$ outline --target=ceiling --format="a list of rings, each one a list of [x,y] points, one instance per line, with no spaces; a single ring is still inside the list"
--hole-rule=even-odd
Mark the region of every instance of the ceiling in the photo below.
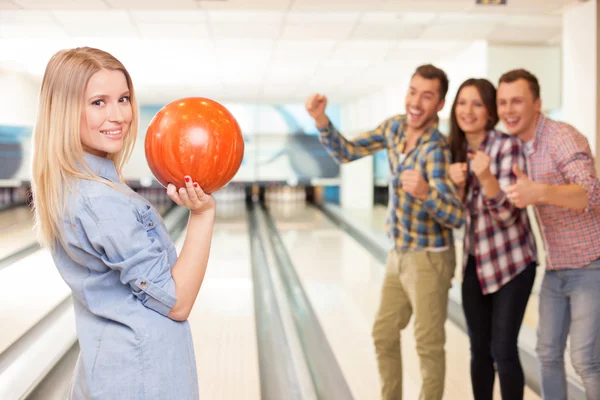
[[[455,58],[478,41],[519,44],[560,44],[562,11],[577,0],[508,0],[508,6],[476,5],[474,0],[407,1],[403,0],[61,0],[0,0],[0,67],[22,70],[39,81],[50,56],[59,49],[84,45],[99,47],[116,55],[131,72],[140,98],[144,102],[164,102],[180,97],[195,95],[230,101],[259,102],[298,102],[313,90],[327,93],[334,101],[343,102],[377,90],[422,63],[436,63]]]

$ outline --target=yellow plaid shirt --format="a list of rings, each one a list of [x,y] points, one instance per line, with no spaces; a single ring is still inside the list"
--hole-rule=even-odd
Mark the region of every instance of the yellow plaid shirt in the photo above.
[[[452,159],[446,138],[434,127],[429,128],[417,141],[416,146],[407,153],[404,161],[400,162],[400,157],[406,144],[405,128],[406,124],[404,115],[398,115],[384,121],[375,129],[364,133],[350,140],[344,138],[331,122],[328,127],[319,129],[321,142],[336,161],[340,163],[350,162],[386,149],[392,175],[389,214],[386,224],[389,235],[398,249],[415,249],[440,248],[453,245],[452,228],[458,228],[465,222],[465,212],[464,207],[458,195],[456,185],[449,179],[448,170]],[[399,178],[402,172],[411,169],[420,172],[429,185],[429,193],[425,200],[417,199],[404,191]]]

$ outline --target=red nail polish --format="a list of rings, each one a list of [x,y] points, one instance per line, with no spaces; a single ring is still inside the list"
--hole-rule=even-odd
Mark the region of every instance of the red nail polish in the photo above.
[[[186,182],[189,182],[190,180],[190,178],[188,177],[186,177],[184,178]]]
[[[198,187],[198,184],[196,183],[194,183],[194,187]]]

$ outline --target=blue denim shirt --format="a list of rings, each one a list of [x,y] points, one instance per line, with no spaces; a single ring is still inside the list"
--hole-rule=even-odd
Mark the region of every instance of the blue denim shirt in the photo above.
[[[69,252],[59,243],[53,253],[53,259],[63,278],[72,290],[80,353],[71,388],[70,399],[174,399],[198,399],[197,371],[189,322],[178,322],[166,317],[176,301],[175,283],[170,272],[177,258],[176,249],[159,214],[145,199],[120,183],[113,162],[87,153],[84,159],[92,171],[118,185],[124,191],[119,191],[99,182],[78,179],[77,189],[68,199],[67,214],[64,218],[64,243]]]

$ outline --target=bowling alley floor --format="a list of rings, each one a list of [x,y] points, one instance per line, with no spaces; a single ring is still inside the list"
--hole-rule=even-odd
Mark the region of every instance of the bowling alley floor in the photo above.
[[[33,215],[30,209],[26,207],[17,207],[0,212],[0,260],[12,253],[30,245],[36,240],[33,230]]]
[[[379,294],[384,272],[383,265],[346,233],[339,229],[324,215],[311,206],[294,210],[271,209],[295,267],[349,384],[355,399],[377,399],[379,394],[379,383],[373,345],[370,333],[379,300]],[[446,322],[447,341],[446,345],[447,357],[446,361],[447,369],[444,399],[451,400],[472,398],[469,373],[469,337],[450,321]],[[401,334],[404,371],[404,399],[417,399],[421,380],[412,323]],[[524,399],[540,399],[534,392],[526,387]],[[496,383],[494,399],[500,399],[499,388]],[[380,209],[371,223],[382,216]]]
[[[253,292],[247,218],[243,201],[217,205],[221,213],[215,226],[208,269],[194,308],[189,318],[191,326],[196,356],[200,394],[200,399],[260,399],[260,386]],[[179,251],[183,243],[184,234],[175,244]]]

